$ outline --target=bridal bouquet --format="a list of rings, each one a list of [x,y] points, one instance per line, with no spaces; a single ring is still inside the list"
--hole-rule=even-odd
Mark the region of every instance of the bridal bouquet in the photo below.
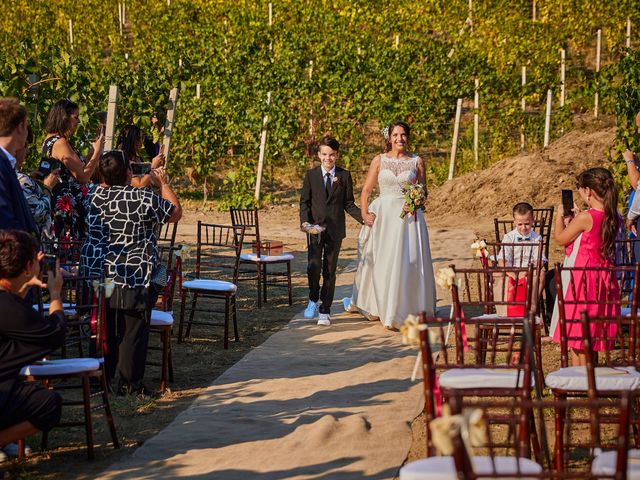
[[[425,190],[423,185],[419,183],[406,184],[402,189],[405,199],[405,201],[408,206],[408,212],[403,210],[399,217],[403,219],[410,212],[415,218],[417,210],[424,207],[426,200]]]

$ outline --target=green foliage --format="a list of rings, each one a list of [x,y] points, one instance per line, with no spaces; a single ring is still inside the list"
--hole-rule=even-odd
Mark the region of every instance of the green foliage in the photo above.
[[[218,205],[219,210],[224,211],[229,209],[229,207],[242,208],[252,208],[256,206],[254,195],[254,190],[256,179],[255,166],[251,162],[243,161],[239,161],[230,170],[223,182],[223,189],[220,201]],[[263,202],[269,199],[262,196]]]
[[[449,149],[456,98],[473,99],[474,77],[480,77],[481,157],[476,165],[468,139],[461,142],[459,172],[484,167],[503,154],[518,150],[520,125],[525,124],[528,148],[542,143],[544,101],[549,87],[558,103],[560,47],[567,49],[567,106],[554,121],[554,132],[569,128],[572,114],[592,107],[594,89],[602,91],[602,110],[618,114],[622,102],[640,101],[631,92],[625,101],[611,85],[619,75],[630,75],[636,55],[624,58],[624,29],[628,15],[634,25],[640,25],[640,13],[637,1],[553,0],[538,2],[537,22],[531,19],[531,0],[487,0],[474,2],[473,26],[460,31],[468,15],[467,2],[407,0],[390,8],[386,3],[361,0],[275,1],[273,26],[267,25],[268,0],[172,0],[170,7],[163,1],[127,0],[127,22],[120,36],[117,4],[98,0],[42,2],[14,0],[0,18],[4,38],[0,46],[0,94],[17,96],[30,106],[38,142],[44,135],[42,128],[48,108],[59,98],[70,97],[81,105],[82,124],[75,142],[80,143],[91,129],[92,113],[105,109],[109,83],[120,85],[119,125],[131,122],[146,126],[151,112],[164,110],[171,87],[180,87],[171,169],[175,173],[190,166],[203,178],[229,166],[222,164],[230,147],[243,149],[245,158],[219,194],[236,204],[248,202],[253,195],[256,159],[263,116],[269,114],[266,167],[276,164],[301,173],[310,163],[307,146],[327,132],[334,134],[344,146],[342,160],[350,168],[361,168],[383,144],[376,127],[401,118],[413,123],[413,145],[430,163],[429,181],[444,181],[448,157],[427,154],[437,145],[436,150]],[[621,56],[624,73],[594,74],[595,29],[603,28],[603,65],[615,64]],[[75,48],[69,46],[68,19],[74,20]],[[29,73],[43,80],[38,89],[29,89]],[[527,85],[520,86],[520,69],[527,64]],[[530,110],[524,116],[519,108],[523,95]],[[273,92],[270,108],[265,104],[268,91]],[[196,84],[200,85],[201,99],[195,98]]]

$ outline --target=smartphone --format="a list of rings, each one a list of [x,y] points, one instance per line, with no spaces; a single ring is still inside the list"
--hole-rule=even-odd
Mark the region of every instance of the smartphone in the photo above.
[[[573,194],[572,190],[561,189],[562,201],[563,209],[564,211],[562,215],[566,217],[574,215],[572,211],[574,205]]]
[[[56,263],[57,259],[56,255],[52,254],[45,254],[45,255],[41,262],[41,271],[45,273],[47,273],[50,271],[56,271]]]
[[[134,162],[136,163],[131,163],[131,168],[133,177],[134,176],[143,176],[150,173],[151,169],[151,164],[149,163],[144,163]]]

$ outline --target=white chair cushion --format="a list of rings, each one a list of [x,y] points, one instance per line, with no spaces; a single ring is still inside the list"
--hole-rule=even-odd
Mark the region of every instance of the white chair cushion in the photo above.
[[[520,318],[518,317],[512,317],[504,316],[496,314],[483,314],[483,315],[471,317],[471,320],[484,320],[501,319],[505,319]],[[537,324],[541,324],[543,319],[539,316],[535,316],[535,323]]]
[[[439,384],[441,388],[458,389],[481,388],[515,388],[518,369],[465,368],[454,368],[444,371],[439,377]],[[524,373],[520,372],[519,387],[522,387],[523,375]],[[531,384],[534,385],[534,378],[532,375]]]
[[[607,451],[596,455],[592,463],[591,472],[595,475],[605,475],[609,476],[616,473],[616,469],[617,451]],[[640,450],[636,449],[632,449],[628,451],[627,471],[627,477],[629,480],[634,479],[640,479]]]
[[[400,470],[399,476],[400,480],[457,480],[458,478],[453,457],[449,456],[431,457],[415,461],[405,465]],[[507,474],[516,474],[519,466],[520,473],[531,474],[537,474],[542,472],[542,467],[533,461],[525,458],[507,457],[502,456],[494,457],[495,467],[490,457],[483,457],[479,456],[472,459],[475,473],[480,475],[485,474],[497,473],[504,475]]]
[[[75,305],[70,303],[63,303],[63,313],[66,315],[76,315],[77,313],[75,309]],[[43,306],[43,311],[47,313],[48,313],[50,304],[48,303],[44,303]],[[32,306],[34,310],[38,311],[38,305],[36,304]]]
[[[151,313],[151,317],[150,326],[166,326],[173,325],[174,321],[172,312],[163,311],[154,309]]]
[[[259,261],[267,263],[272,262],[277,262],[290,261],[294,259],[293,255],[288,253],[284,253],[281,255],[276,256],[260,255]],[[243,261],[255,262],[259,260],[256,254],[250,253],[252,254],[241,254],[239,258]]]
[[[35,376],[50,376],[85,372],[98,370],[100,367],[100,360],[93,358],[70,358],[66,359],[45,360],[26,366],[21,369],[20,374],[24,376],[28,375]]]
[[[618,367],[614,368],[606,367],[596,367],[595,371],[596,379],[596,389],[605,391],[636,390],[640,388],[640,372],[637,372],[634,367]],[[587,380],[586,367],[575,366],[560,369],[550,373],[546,377],[545,382],[548,387],[571,391],[587,391]]]
[[[190,289],[205,290],[221,292],[234,292],[237,290],[237,286],[233,283],[220,280],[196,279],[183,282],[183,288]]]

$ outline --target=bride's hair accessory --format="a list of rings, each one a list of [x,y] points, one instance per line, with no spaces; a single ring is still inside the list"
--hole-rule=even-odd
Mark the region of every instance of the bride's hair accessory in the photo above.
[[[382,129],[381,132],[385,140],[389,140],[389,127],[388,125]]]

